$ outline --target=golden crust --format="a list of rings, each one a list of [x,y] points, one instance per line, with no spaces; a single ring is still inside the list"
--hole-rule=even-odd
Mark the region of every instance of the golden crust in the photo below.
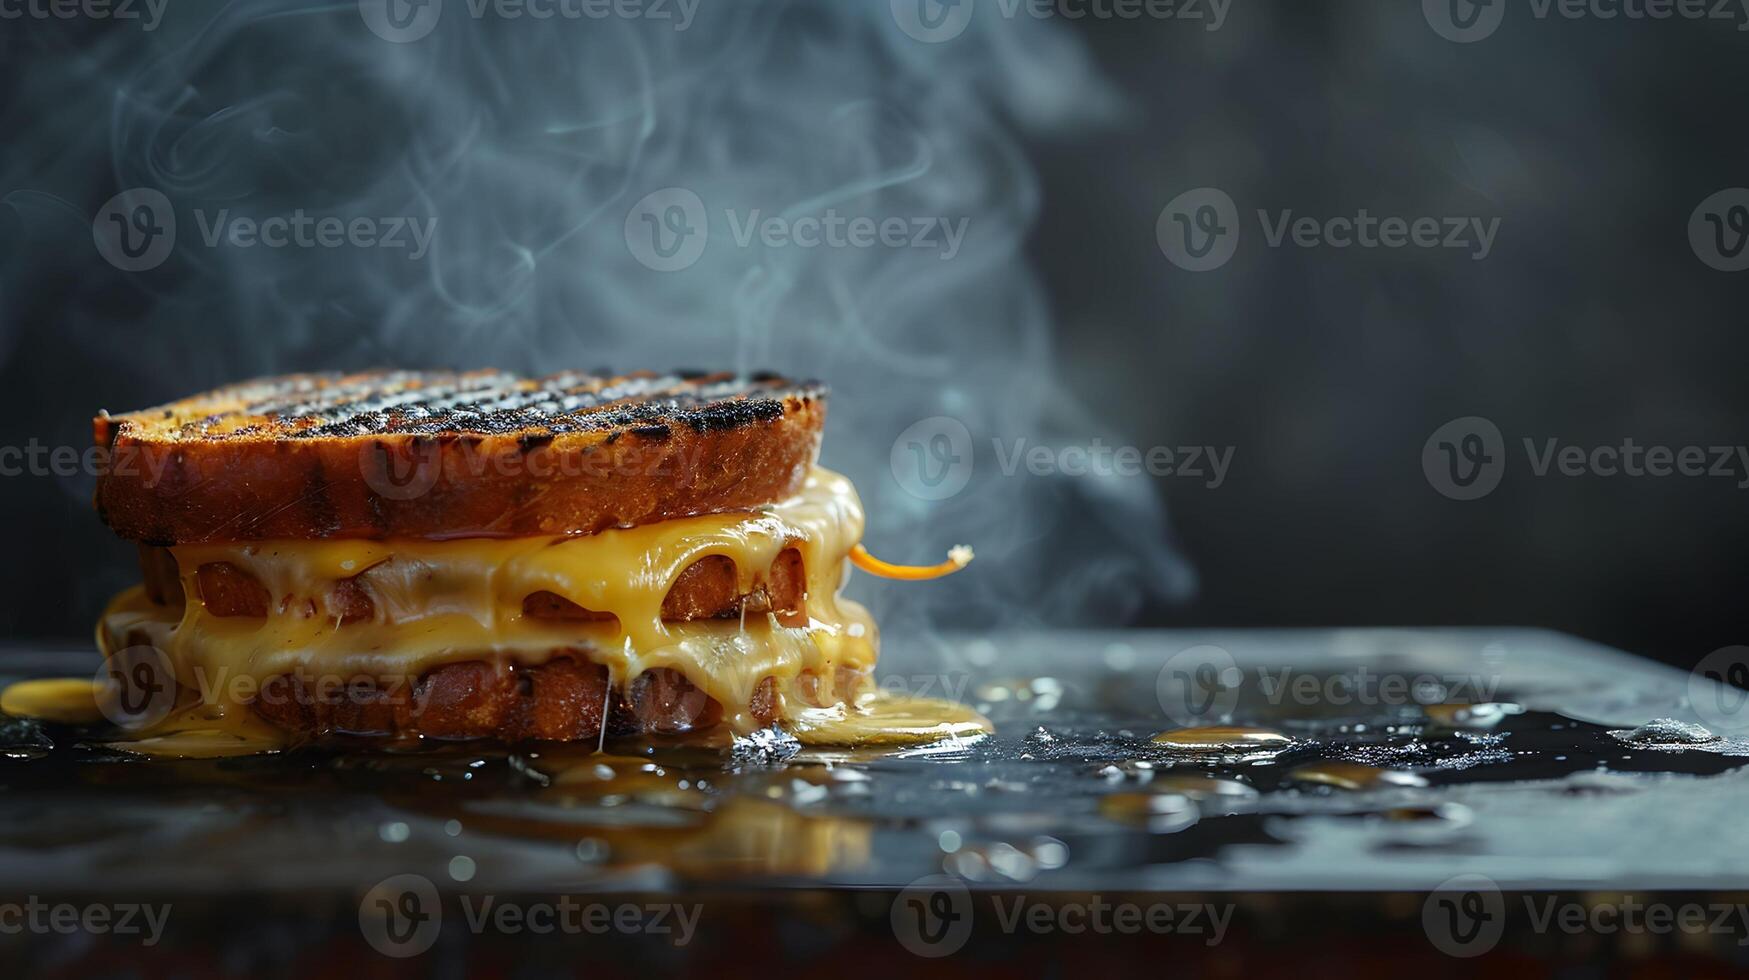
[[[268,539],[577,535],[704,514],[757,509],[797,494],[817,456],[827,401],[823,387],[770,377],[628,375],[611,379],[574,374],[527,380],[490,371],[470,374],[296,375],[233,386],[159,408],[93,420],[96,443],[107,450],[94,501],[102,519],[122,537],[157,545]]]

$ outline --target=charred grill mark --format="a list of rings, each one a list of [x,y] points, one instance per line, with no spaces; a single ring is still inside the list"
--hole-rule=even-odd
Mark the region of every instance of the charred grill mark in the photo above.
[[[311,467],[307,478],[304,497],[310,517],[309,522],[311,526],[321,528],[324,535],[331,534],[339,529],[340,523],[332,502],[329,497],[329,482],[319,462]]]
[[[151,438],[156,433],[168,433],[168,441],[276,440],[282,444],[309,439],[408,435],[439,438],[517,436],[524,453],[549,445],[558,434],[602,431],[610,442],[627,430],[645,439],[667,439],[678,425],[700,434],[726,432],[779,420],[792,403],[805,405],[825,396],[827,390],[817,382],[793,381],[769,371],[750,375],[687,370],[666,374],[639,372],[611,377],[573,372],[529,379],[501,372],[384,372],[350,375],[303,375],[221,389],[192,403],[186,413],[163,428],[138,424],[161,410],[102,418],[103,433],[112,445],[123,435]]]

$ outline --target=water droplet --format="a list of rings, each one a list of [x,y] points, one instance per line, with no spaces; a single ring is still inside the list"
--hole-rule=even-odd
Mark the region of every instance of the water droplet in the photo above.
[[[976,640],[966,645],[964,652],[967,660],[974,666],[989,666],[996,661],[998,654],[995,644],[987,640]]]
[[[1229,805],[1254,801],[1261,795],[1255,787],[1237,780],[1186,774],[1168,774],[1158,778],[1150,784],[1155,790],[1177,793],[1199,802],[1210,801]]]
[[[1326,761],[1306,764],[1289,771],[1285,777],[1288,781],[1323,786],[1344,790],[1366,790],[1393,787],[1420,787],[1428,785],[1426,778],[1412,772],[1386,769],[1361,763],[1338,761]]]
[[[459,882],[468,882],[475,876],[476,866],[473,859],[464,855],[459,855],[452,858],[447,869],[452,879]]]
[[[1195,824],[1201,814],[1190,798],[1174,793],[1128,792],[1112,794],[1102,797],[1100,803],[1101,814],[1114,822],[1143,826],[1156,833],[1171,833]]]
[[[1473,704],[1429,704],[1423,706],[1423,711],[1430,720],[1439,725],[1450,728],[1491,728],[1508,716],[1522,714],[1524,710],[1523,706],[1509,702],[1486,702]]]
[[[1130,645],[1122,643],[1114,643],[1106,647],[1101,655],[1106,666],[1112,671],[1125,672],[1131,669],[1135,664],[1137,659],[1135,650]]]
[[[1026,881],[1036,876],[1037,866],[1031,855],[1005,842],[998,842],[987,849],[985,856],[987,863],[997,873],[1011,880],[1018,881]]]
[[[380,839],[387,843],[401,843],[409,839],[411,831],[407,823],[397,821],[382,824],[378,830]]]
[[[457,837],[462,833],[463,825],[459,820],[452,819],[445,822],[444,829],[445,834],[451,837]]]
[[[1039,837],[1032,842],[1031,853],[1039,868],[1045,870],[1052,870],[1063,867],[1068,862],[1069,852],[1066,843],[1052,837]]]
[[[1062,682],[1049,676],[1032,678],[1020,677],[1001,678],[981,684],[973,690],[973,697],[981,702],[996,703],[1015,701],[1025,703],[1032,712],[1039,713],[1051,711],[1057,707],[1064,693]]]
[[[730,751],[731,762],[737,766],[756,767],[781,765],[801,750],[801,742],[793,735],[775,727],[756,731],[746,736],[736,736]]]
[[[1418,848],[1447,846],[1460,839],[1463,831],[1474,821],[1474,811],[1466,806],[1451,802],[1430,806],[1393,808],[1384,812],[1385,826],[1380,829],[1384,847],[1413,847]]]
[[[1212,726],[1168,730],[1155,735],[1151,741],[1176,751],[1201,754],[1217,754],[1271,752],[1284,750],[1292,744],[1292,739],[1277,730],[1258,727]]]
[[[1659,747],[1701,745],[1720,741],[1720,737],[1703,726],[1670,718],[1659,718],[1631,730],[1612,730],[1608,733],[1620,741],[1634,746]]]

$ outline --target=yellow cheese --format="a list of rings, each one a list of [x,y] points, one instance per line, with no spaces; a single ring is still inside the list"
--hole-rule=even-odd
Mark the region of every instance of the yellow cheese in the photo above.
[[[780,717],[790,717],[806,704],[786,705],[799,696],[798,679],[806,671],[819,686],[814,701],[834,701],[850,695],[833,689],[840,668],[866,673],[876,660],[877,630],[864,608],[837,595],[848,572],[846,558],[863,533],[863,509],[848,479],[816,468],[798,497],[758,512],[682,519],[576,537],[448,540],[281,540],[174,547],[187,601],[180,612],[152,604],[138,588],[122,593],[106,612],[98,633],[107,654],[143,636],[168,655],[180,682],[217,713],[248,702],[261,683],[280,674],[300,673],[339,683],[358,676],[410,680],[444,663],[497,658],[533,665],[566,648],[580,649],[608,668],[615,686],[657,667],[675,669],[723,706],[725,720],[742,732],[759,726],[748,705],[762,679],[774,679]],[[721,554],[735,561],[741,594],[752,592],[782,550],[794,547],[803,555],[807,627],[783,627],[768,613],[740,621],[663,622],[661,604],[683,570],[702,558]],[[225,561],[252,575],[271,595],[265,618],[217,617],[199,601],[198,568]],[[321,604],[335,583],[356,576],[373,600],[373,619],[343,624]],[[615,621],[577,622],[524,616],[523,599],[540,590],[556,594],[588,610],[614,615]]]
[[[89,678],[53,678],[13,683],[0,692],[0,712],[16,717],[32,718],[66,724],[93,724],[101,721],[103,716],[98,707],[95,682]]]

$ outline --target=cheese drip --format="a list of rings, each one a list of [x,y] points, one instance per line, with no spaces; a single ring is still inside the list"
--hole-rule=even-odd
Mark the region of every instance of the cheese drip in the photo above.
[[[725,720],[741,732],[760,726],[748,707],[761,680],[774,678],[780,718],[795,714],[786,701],[834,702],[853,693],[834,690],[841,668],[865,674],[876,658],[877,631],[865,609],[837,595],[848,573],[846,558],[863,533],[864,516],[852,484],[839,474],[816,468],[797,497],[758,512],[685,518],[585,536],[499,539],[272,541],[174,546],[187,601],[180,614],[152,604],[138,587],[119,596],[105,613],[98,637],[107,653],[143,636],[168,655],[180,683],[216,707],[245,702],[259,683],[284,673],[410,679],[445,663],[498,659],[537,665],[564,648],[578,649],[608,668],[612,683],[622,687],[645,671],[668,667],[723,705]],[[740,595],[754,591],[784,549],[796,548],[804,558],[806,627],[782,627],[770,613],[735,620],[667,623],[661,617],[662,602],[687,566],[717,554],[735,561]],[[266,618],[217,617],[199,599],[198,568],[225,561],[253,576],[271,596]],[[372,619],[344,624],[322,604],[335,583],[355,576],[373,600]],[[545,590],[615,620],[577,622],[525,616],[523,598]]]

